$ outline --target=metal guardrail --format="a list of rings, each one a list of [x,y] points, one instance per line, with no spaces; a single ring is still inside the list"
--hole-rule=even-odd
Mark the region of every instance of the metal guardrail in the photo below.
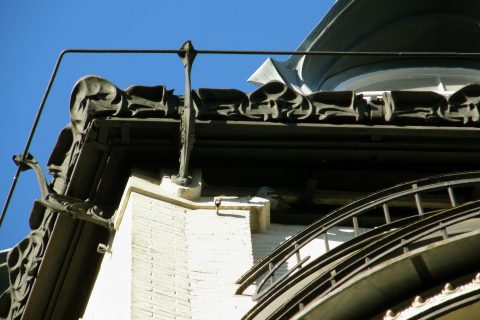
[[[419,219],[418,215],[401,219],[384,226],[373,229],[355,238],[354,241],[348,241],[342,244],[321,256],[311,261],[307,267],[298,270],[298,272],[292,273],[298,269],[291,269],[280,278],[258,297],[256,308],[261,309],[272,302],[281,295],[289,288],[289,284],[297,282],[312,274],[316,270],[321,269],[333,264],[340,259],[343,259],[372,242],[377,240],[390,231],[402,227]],[[314,269],[307,269],[310,265],[314,266]]]
[[[265,257],[237,280],[238,288],[235,294],[241,294],[251,285],[257,282],[257,288],[252,298],[256,300],[262,297],[270,287],[275,287],[276,283],[285,280],[285,275],[275,280],[275,273],[286,264],[291,257],[296,256],[297,263],[287,272],[286,276],[292,275],[293,271],[303,268],[310,258],[310,256],[302,257],[299,250],[319,238],[323,238],[326,250],[330,251],[329,245],[328,232],[331,228],[351,222],[354,228],[355,236],[360,235],[358,220],[359,216],[367,212],[381,207],[383,211],[384,225],[392,223],[388,205],[390,201],[407,196],[413,196],[412,200],[417,210],[418,217],[424,215],[424,210],[421,199],[421,193],[444,189],[447,191],[451,206],[456,208],[457,204],[453,188],[455,187],[472,185],[480,183],[480,171],[457,173],[440,175],[417,180],[404,183],[370,194],[332,212],[312,224],[287,240]]]
[[[353,277],[389,257],[402,255],[409,250],[409,246],[437,233],[441,234],[441,239],[447,239],[450,235],[447,228],[467,220],[480,217],[480,202],[476,202],[426,215],[414,222],[391,232],[375,241],[370,242],[361,249],[342,259],[322,272],[314,279],[305,284],[291,296],[283,299],[279,307],[270,314],[261,319],[286,319],[302,309],[306,304],[331,292]],[[284,284],[284,290],[290,288],[316,271],[320,271],[323,265],[322,263],[311,263],[296,275],[295,279]],[[259,302],[244,316],[244,320],[254,319],[263,308],[274,300]]]
[[[60,52],[55,64],[46,89],[39,106],[35,117],[22,154],[21,161],[26,159],[35,133],[44,108],[64,56],[68,54],[175,54],[185,57],[189,52],[194,55],[201,54],[256,55],[296,55],[319,56],[373,56],[396,57],[438,58],[480,58],[480,53],[474,52],[376,52],[344,51],[286,51],[264,50],[197,50],[192,47],[190,52],[188,48],[174,49],[66,49]],[[1,227],[7,211],[21,172],[20,165],[15,173],[8,193],[5,200],[3,208],[0,214],[0,227]],[[192,59],[189,66],[191,68]]]

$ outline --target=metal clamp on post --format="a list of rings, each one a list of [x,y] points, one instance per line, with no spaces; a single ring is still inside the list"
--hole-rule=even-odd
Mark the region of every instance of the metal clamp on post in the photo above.
[[[72,218],[87,221],[103,227],[113,232],[114,226],[113,221],[104,217],[106,213],[93,203],[79,199],[57,194],[48,184],[44,174],[37,160],[30,154],[25,157],[22,155],[17,155],[13,157],[14,162],[19,166],[21,171],[25,171],[30,169],[34,170],[39,186],[41,193],[41,198],[35,201],[36,202],[53,211],[62,214],[66,214]]]
[[[184,106],[181,110],[180,123],[180,136],[181,142],[179,174],[172,177],[172,181],[177,184],[184,186],[188,185],[191,179],[188,173],[188,166],[191,153],[195,139],[195,111],[193,105],[193,101],[191,93],[191,73],[192,65],[197,53],[192,44],[191,41],[186,41],[182,46],[178,54],[180,57],[184,66],[185,78]]]

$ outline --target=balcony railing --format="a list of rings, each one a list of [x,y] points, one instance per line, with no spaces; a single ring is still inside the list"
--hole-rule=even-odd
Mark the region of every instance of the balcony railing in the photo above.
[[[370,214],[378,208],[382,208],[382,223],[376,227],[390,228],[397,227],[406,219],[393,224],[389,208],[389,202],[409,195],[416,210],[415,216],[423,216],[425,212],[422,202],[422,193],[444,190],[444,194],[449,200],[451,208],[458,205],[455,195],[454,188],[476,185],[480,183],[480,171],[464,172],[440,175],[400,184],[371,194],[370,194],[332,212],[318,220],[283,243],[260,261],[236,281],[240,286],[235,293],[242,294],[250,285],[258,285],[252,299],[257,300],[267,293],[270,288],[275,288],[277,284],[284,281],[311,262],[311,255],[301,256],[301,249],[322,237],[326,251],[331,251],[327,232],[334,227],[349,225],[353,225],[355,238],[360,235],[359,219],[360,215]],[[291,257],[296,257],[296,264],[286,273],[275,279],[275,275],[281,274],[280,270],[284,270]]]
[[[449,209],[431,212],[423,216],[407,218],[409,223],[400,228],[395,222],[391,225],[394,229],[386,233],[384,229],[382,237],[377,230],[371,230],[376,234],[365,233],[363,239],[358,238],[347,243],[343,246],[334,249],[335,254],[327,258],[319,257],[304,268],[286,278],[282,278],[282,283],[276,285],[276,290],[271,290],[260,298],[256,305],[242,319],[253,319],[268,306],[270,306],[267,314],[263,313],[261,319],[284,319],[289,318],[302,309],[306,305],[314,300],[322,297],[343,285],[347,281],[362,272],[387,259],[400,256],[420,244],[423,245],[470,231],[471,229],[459,230],[452,227],[462,222],[480,217],[480,205],[478,201]],[[283,294],[283,299],[275,300]],[[345,250],[351,246],[350,251]]]

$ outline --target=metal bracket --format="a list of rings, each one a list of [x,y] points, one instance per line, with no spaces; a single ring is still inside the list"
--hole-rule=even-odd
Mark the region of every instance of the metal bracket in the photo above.
[[[21,171],[25,171],[30,169],[34,170],[41,192],[41,198],[35,202],[39,203],[55,212],[67,215],[74,219],[84,220],[98,225],[104,227],[110,231],[114,231],[114,225],[112,219],[104,218],[106,212],[87,200],[85,201],[80,199],[57,194],[47,183],[46,178],[37,160],[30,154],[25,157],[22,155],[17,155],[13,157],[14,162],[19,166]]]
[[[48,184],[45,176],[40,166],[38,161],[29,153],[25,156],[25,158],[23,154],[13,156],[13,160],[17,166],[19,166],[21,172],[31,169],[34,170],[41,193],[42,198],[45,198],[49,194],[53,192]]]
[[[185,78],[184,106],[181,111],[180,124],[181,149],[180,152],[180,166],[178,175],[171,178],[173,182],[180,185],[185,186],[190,182],[191,178],[188,174],[188,168],[189,160],[195,139],[195,112],[191,92],[191,73],[192,65],[197,53],[192,44],[191,41],[186,41],[182,46],[178,54],[181,59],[184,66]]]

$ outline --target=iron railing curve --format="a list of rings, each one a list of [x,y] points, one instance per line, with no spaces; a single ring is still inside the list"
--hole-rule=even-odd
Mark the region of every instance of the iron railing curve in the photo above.
[[[295,235],[284,242],[261,260],[237,280],[238,288],[235,294],[242,294],[244,290],[256,281],[266,282],[259,279],[264,275],[268,273],[273,274],[291,257],[297,253],[306,245],[328,231],[332,227],[372,209],[376,208],[385,204],[392,200],[409,195],[415,195],[416,198],[419,193],[426,191],[432,191],[445,188],[449,191],[449,195],[454,197],[452,188],[480,183],[480,171],[469,171],[465,172],[453,173],[439,175],[406,182],[372,193],[338,209],[334,210],[310,225]],[[452,207],[456,206],[456,201],[451,199]],[[391,221],[386,221],[386,225]]]
[[[356,275],[379,262],[387,256],[396,253],[398,257],[403,254],[403,248],[407,248],[411,244],[437,232],[444,230],[449,227],[467,220],[480,217],[480,202],[475,202],[426,216],[416,222],[394,231],[378,241],[372,243],[361,250],[341,261],[336,266],[331,268],[304,287],[296,293],[278,309],[267,317],[267,319],[282,319],[295,313],[298,309],[300,304],[305,305],[312,300],[326,295],[337,288]],[[243,320],[253,319],[256,314],[261,311],[260,306],[255,306],[244,316]],[[314,265],[309,265],[310,268],[314,268]],[[309,268],[306,267],[303,272]]]

